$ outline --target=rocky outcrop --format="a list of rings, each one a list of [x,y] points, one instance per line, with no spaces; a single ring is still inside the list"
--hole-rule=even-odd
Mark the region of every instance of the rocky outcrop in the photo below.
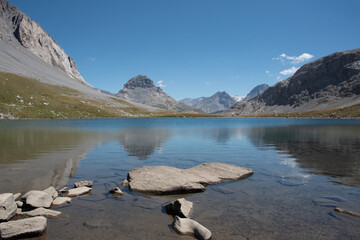
[[[297,112],[341,108],[360,103],[360,49],[356,49],[343,52],[338,52],[304,65],[291,77],[269,88],[260,95],[245,102],[240,102],[236,104],[224,114],[228,116],[239,116],[257,114],[282,113],[287,112]]]
[[[40,235],[45,231],[47,224],[47,220],[45,217],[39,216],[41,217],[36,217],[19,220],[2,223],[0,223],[0,239],[11,239],[30,236],[32,237]]]
[[[125,100],[143,104],[155,107],[166,110],[181,112],[194,111],[194,109],[176,101],[176,100],[166,94],[160,87],[156,87],[151,79],[146,76],[138,75],[127,82],[124,86],[124,88],[117,93],[118,97]]]
[[[72,78],[81,82],[87,84],[78,71],[75,61],[69,56],[65,52],[59,45],[40,25],[32,20],[25,14],[17,8],[5,0],[0,0],[0,21],[7,24],[6,25],[3,30],[8,36],[13,35],[20,44],[45,62],[59,69]]]
[[[246,101],[251,99],[261,94],[270,87],[270,86],[266,84],[263,84],[259,85],[252,89],[242,101]]]
[[[134,192],[162,195],[175,194],[202,192],[206,190],[206,186],[219,183],[228,180],[237,180],[244,179],[252,175],[253,171],[250,169],[228,164],[212,162],[214,163],[205,163],[189,169],[181,169],[165,166],[147,166],[134,169],[128,173],[129,189]]]
[[[186,98],[182,100],[179,101],[179,102],[189,106],[200,110],[206,113],[218,113],[224,111],[228,109],[236,103],[236,100],[227,93],[225,92],[218,92],[213,95],[209,97],[204,97],[192,99],[190,98]]]
[[[206,228],[197,222],[191,219],[185,218],[181,218],[177,216],[176,215],[172,224],[173,229],[180,234],[185,235],[189,235],[195,237],[196,239],[205,240],[211,239],[212,233]]]
[[[16,214],[17,205],[15,202],[14,195],[11,193],[3,193],[5,194],[0,194],[0,222],[9,220],[11,218]]]

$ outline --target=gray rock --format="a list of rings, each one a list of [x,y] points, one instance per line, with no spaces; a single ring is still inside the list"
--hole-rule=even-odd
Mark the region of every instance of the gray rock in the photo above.
[[[270,87],[268,86],[270,85],[264,84],[260,84],[262,85],[259,85],[252,89],[243,100],[244,101],[250,100],[251,99],[261,94]]]
[[[68,187],[65,187],[61,189],[58,191],[61,193],[66,193],[70,190],[69,189]]]
[[[0,222],[2,221],[6,221],[12,218],[16,213],[17,206],[15,202],[14,195],[11,193],[3,193],[5,194],[0,194]]]
[[[18,193],[14,194],[14,199],[17,200],[21,195],[21,193]]]
[[[16,201],[16,203],[17,207],[21,208],[22,207],[24,203],[21,201]]]
[[[201,240],[206,240],[211,239],[212,233],[206,228],[197,222],[191,219],[185,218],[181,218],[177,216],[176,215],[172,224],[173,229],[178,233],[184,235],[189,235]]]
[[[113,194],[123,195],[123,192],[117,187],[114,188],[109,191],[109,192]]]
[[[91,188],[93,184],[93,182],[91,181],[86,181],[88,180],[84,181],[76,182],[74,185],[75,188],[84,187],[89,187]]]
[[[165,208],[167,213],[172,215],[176,215],[182,218],[188,218],[191,216],[193,209],[193,203],[184,199],[185,198],[180,198],[182,199],[177,199],[177,200],[166,205]]]
[[[73,197],[89,193],[92,189],[88,187],[77,187],[79,188],[71,189],[66,193],[67,198],[68,197]]]
[[[129,186],[129,182],[126,178],[121,184],[122,187],[124,188],[128,188]]]
[[[54,206],[58,206],[63,205],[68,203],[72,203],[71,202],[72,199],[69,197],[58,197],[55,199],[54,200],[52,204]]]
[[[128,173],[129,187],[131,191],[136,192],[162,195],[169,194],[177,194],[201,192],[206,190],[205,186],[219,183],[228,180],[237,180],[244,179],[252,175],[253,171],[250,169],[228,164],[215,162],[213,163],[205,163],[189,169],[181,169],[165,166],[147,166],[134,169]]]
[[[36,236],[41,235],[46,229],[47,224],[47,220],[45,217],[39,216],[41,217],[36,217],[13,221],[2,223],[0,223],[0,239],[21,238],[19,237]]]
[[[48,208],[50,207],[53,201],[53,198],[47,193],[42,191],[32,190],[22,196],[22,200],[25,201],[26,204],[31,206],[37,208],[41,207]]]
[[[53,186],[50,186],[50,187],[44,190],[43,191],[49,194],[54,199],[58,197],[58,193]]]
[[[40,216],[49,217],[51,218],[59,216],[61,213],[61,212],[53,210],[47,209],[41,207],[30,211],[23,211],[17,214],[20,215],[30,217]]]

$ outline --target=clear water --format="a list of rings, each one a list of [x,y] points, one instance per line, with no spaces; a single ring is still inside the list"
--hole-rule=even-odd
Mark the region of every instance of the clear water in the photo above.
[[[238,119],[101,119],[95,120],[62,120],[0,121],[0,192],[25,192],[32,189],[42,190],[50,185],[58,187],[69,186],[80,180],[94,180],[94,186],[91,195],[74,198],[71,205],[55,208],[64,213],[62,218],[49,220],[46,234],[39,239],[193,239],[177,235],[169,228],[173,219],[164,212],[163,205],[176,198],[183,197],[195,203],[192,218],[211,230],[214,239],[360,239],[360,219],[333,211],[336,206],[360,214],[360,120]],[[189,168],[205,162],[217,161],[252,168],[255,174],[246,180],[228,182],[208,187],[205,192],[186,196],[146,196],[125,191],[125,196],[117,198],[108,193],[109,189],[119,185],[132,168],[148,165],[164,165],[182,168]]]

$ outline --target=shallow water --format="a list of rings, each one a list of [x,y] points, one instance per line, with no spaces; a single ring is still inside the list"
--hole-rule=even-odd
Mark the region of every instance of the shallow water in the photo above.
[[[105,119],[99,120],[62,120],[0,121],[0,192],[25,192],[32,189],[42,190],[50,185],[58,187],[69,186],[80,180],[94,180],[94,186],[91,195],[74,198],[71,205],[55,208],[65,213],[62,218],[49,220],[46,234],[41,239],[193,239],[177,235],[170,228],[172,218],[165,213],[162,206],[169,201],[181,197],[194,202],[193,218],[213,232],[213,239],[360,239],[360,219],[332,211],[337,207],[360,213],[360,121],[352,120],[240,119]],[[125,196],[116,198],[107,191],[120,184],[131,169],[147,165],[164,165],[182,168],[188,168],[207,162],[216,161],[252,168],[255,174],[246,180],[228,182],[208,187],[205,192],[186,196],[146,196],[125,191]]]

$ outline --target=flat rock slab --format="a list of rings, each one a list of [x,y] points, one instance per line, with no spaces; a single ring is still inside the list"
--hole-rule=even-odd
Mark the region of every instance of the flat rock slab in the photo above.
[[[61,212],[53,210],[42,208],[38,208],[33,210],[24,212],[19,212],[18,215],[26,216],[31,217],[42,216],[52,218],[54,218],[60,215],[61,213]]]
[[[31,206],[35,208],[43,207],[45,208],[49,208],[51,205],[53,201],[53,200],[52,196],[47,193],[42,191],[33,190],[28,192],[23,196],[22,195],[22,200],[26,202],[26,204]]]
[[[189,169],[181,169],[165,166],[147,166],[134,169],[128,173],[129,189],[134,192],[153,194],[161,195],[178,194],[201,192],[206,191],[206,186],[220,183],[227,180],[239,180],[244,179],[252,175],[253,171],[250,169],[228,164],[215,162],[213,163],[205,163]]]
[[[47,193],[51,196],[52,196],[54,200],[56,198],[58,197],[58,193],[54,187],[52,186],[50,186],[50,187],[44,190],[43,191]]]
[[[93,184],[93,183],[92,181],[84,180],[86,181],[82,181],[74,183],[74,187],[76,188],[83,187],[89,187],[91,188]]]
[[[73,197],[89,193],[92,189],[88,187],[77,187],[79,188],[70,189],[66,194],[67,197]]]
[[[42,217],[36,217],[13,221],[2,223],[0,223],[0,239],[21,238],[19,237],[36,236],[40,235],[45,231],[47,224],[47,220],[46,218],[41,216]]]
[[[172,224],[173,229],[178,233],[182,235],[189,235],[195,237],[196,239],[205,240],[211,239],[212,233],[206,228],[197,222],[191,219],[185,218],[181,218],[177,216],[176,215]]]
[[[3,193],[5,194],[0,194],[0,222],[2,221],[6,221],[13,217],[16,213],[17,205],[15,201],[14,195],[11,193]]]
[[[52,205],[54,206],[58,206],[66,204],[71,203],[71,200],[73,200],[69,197],[58,197],[53,201]]]

